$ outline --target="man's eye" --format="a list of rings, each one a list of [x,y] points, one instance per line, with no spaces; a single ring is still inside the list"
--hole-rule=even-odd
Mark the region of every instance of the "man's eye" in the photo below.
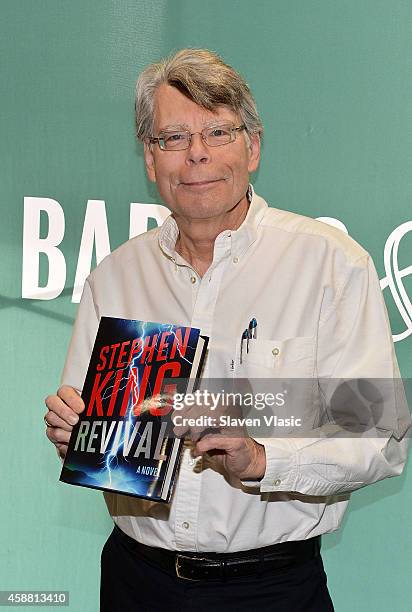
[[[226,128],[221,127],[218,127],[211,129],[210,134],[213,137],[219,137],[226,136],[229,132],[230,131]]]
[[[178,142],[184,139],[185,138],[185,134],[183,133],[174,133],[172,134],[165,134],[164,137],[165,142],[173,143],[174,142]]]

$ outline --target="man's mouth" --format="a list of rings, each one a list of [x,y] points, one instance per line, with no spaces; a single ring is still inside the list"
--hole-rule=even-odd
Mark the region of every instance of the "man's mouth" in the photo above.
[[[214,184],[223,180],[225,179],[217,178],[219,179],[205,179],[199,180],[181,181],[180,184],[186,187],[198,188],[210,186]]]

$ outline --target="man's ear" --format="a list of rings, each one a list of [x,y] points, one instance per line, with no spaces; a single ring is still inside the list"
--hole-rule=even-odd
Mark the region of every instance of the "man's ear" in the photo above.
[[[250,143],[249,147],[250,149],[250,155],[248,167],[248,172],[251,173],[255,171],[259,167],[260,155],[261,143],[259,134],[253,134],[249,135]]]
[[[147,175],[150,181],[156,182],[155,162],[152,149],[150,143],[144,141],[144,157]]]

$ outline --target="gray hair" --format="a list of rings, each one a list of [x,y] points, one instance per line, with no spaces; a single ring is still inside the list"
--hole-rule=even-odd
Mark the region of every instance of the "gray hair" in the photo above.
[[[138,139],[143,140],[153,135],[154,111],[154,99],[157,88],[164,83],[174,87],[190,99],[203,108],[213,111],[219,106],[226,106],[239,115],[246,128],[248,134],[263,134],[263,127],[257,111],[256,104],[247,84],[237,71],[225,63],[217,54],[205,49],[182,49],[175,54],[156,63],[150,65],[140,74],[136,86],[135,108],[136,114],[136,134]]]

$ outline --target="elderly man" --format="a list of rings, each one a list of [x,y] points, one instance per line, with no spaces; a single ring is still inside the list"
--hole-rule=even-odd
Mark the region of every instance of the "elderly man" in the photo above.
[[[269,207],[249,185],[249,175],[258,168],[262,127],[252,95],[241,76],[210,51],[185,49],[158,64],[150,65],[139,78],[136,91],[137,136],[143,142],[146,172],[172,213],[162,226],[130,240],[105,259],[86,281],[59,391],[46,399],[47,435],[64,457],[71,429],[84,407],[80,394],[99,320],[102,315],[196,326],[211,339],[204,374],[205,378],[296,378],[328,381],[366,377],[394,378],[398,372],[388,321],[376,273],[368,253],[343,233],[314,220]],[[397,414],[395,405],[385,437],[339,436],[333,428],[323,435],[267,438],[236,437],[187,431],[190,442],[185,447],[171,504],[164,504],[113,494],[104,494],[115,525],[102,553],[101,607],[103,611],[154,610],[270,610],[296,612],[333,610],[320,554],[320,535],[338,529],[348,502],[349,492],[366,484],[401,473],[406,456],[408,417]],[[323,383],[324,404],[314,402],[309,407],[309,419],[318,431],[334,418],[326,412],[330,388]],[[242,356],[244,330],[253,319],[259,331]]]

